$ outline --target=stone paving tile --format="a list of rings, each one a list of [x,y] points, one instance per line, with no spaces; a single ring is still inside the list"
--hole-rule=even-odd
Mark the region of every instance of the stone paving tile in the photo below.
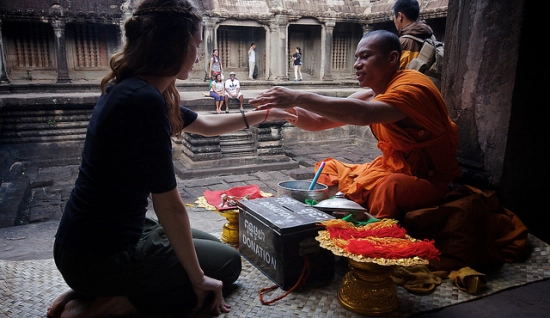
[[[222,176],[221,179],[225,182],[229,184],[242,183],[248,183],[248,182],[257,180],[258,178],[253,175],[245,174],[241,174],[243,175],[232,175]]]
[[[222,180],[219,179],[221,178],[215,177],[209,177],[207,178],[198,178],[186,180],[183,181],[186,187],[190,188],[201,187],[206,187],[215,185],[220,184],[222,184]]]

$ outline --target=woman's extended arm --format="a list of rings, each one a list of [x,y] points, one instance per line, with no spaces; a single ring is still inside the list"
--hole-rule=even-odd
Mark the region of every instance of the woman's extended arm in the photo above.
[[[253,99],[249,100],[249,104],[260,110],[272,108],[285,108],[299,107],[315,113],[328,120],[345,124],[360,125],[369,125],[375,123],[381,123],[396,122],[407,117],[396,108],[385,103],[373,100],[374,94],[373,90],[362,90],[353,94],[346,98],[326,96],[311,92],[295,90],[280,86],[276,86],[265,91]]]
[[[209,137],[210,136],[216,136],[227,133],[247,128],[241,113],[234,113],[232,114],[226,114],[222,116],[218,115],[205,115],[199,114],[195,121],[182,130],[186,132],[198,134]],[[292,123],[297,118],[295,114],[279,109],[272,109],[268,112],[267,110],[247,112],[245,114],[248,124],[252,125],[260,123],[264,121],[282,120],[286,120]]]

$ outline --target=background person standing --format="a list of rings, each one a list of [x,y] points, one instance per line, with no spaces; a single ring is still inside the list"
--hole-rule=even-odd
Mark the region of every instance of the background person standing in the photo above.
[[[220,58],[218,49],[214,49],[212,53],[212,55],[210,59],[210,67],[209,67],[211,79],[215,80],[216,79],[216,75],[220,74],[221,75],[223,71],[222,63]]]
[[[248,76],[249,80],[253,80],[253,73],[254,71],[256,58],[255,57],[255,52],[256,44],[254,43],[252,43],[248,51],[248,57],[249,69]]]
[[[403,36],[406,35],[410,35],[425,40],[433,37],[433,30],[423,20],[418,20],[420,12],[419,3],[415,0],[397,0],[393,7],[394,21],[398,34],[402,49],[402,52],[400,62],[400,69],[405,69],[412,59],[416,58],[418,56],[423,44],[413,39]]]
[[[294,81],[302,81],[302,77],[301,66],[303,65],[302,58],[301,48],[300,47],[296,47],[296,51],[295,52],[292,56],[294,61],[293,62],[294,67],[295,79]]]

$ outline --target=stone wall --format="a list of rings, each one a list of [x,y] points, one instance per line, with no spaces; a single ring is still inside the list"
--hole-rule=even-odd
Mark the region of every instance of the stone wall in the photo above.
[[[486,172],[491,176],[490,184],[497,185],[501,180],[511,112],[514,88],[516,84],[516,70],[519,48],[519,41],[522,23],[524,0],[511,3],[499,1],[459,0],[450,3],[446,29],[447,37],[445,53],[446,62],[442,80],[442,93],[446,100],[452,117],[459,127],[460,143],[458,155],[462,165]]]

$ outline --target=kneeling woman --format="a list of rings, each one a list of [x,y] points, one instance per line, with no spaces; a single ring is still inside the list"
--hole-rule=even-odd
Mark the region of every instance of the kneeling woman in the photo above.
[[[180,106],[180,96],[175,85],[176,79],[185,80],[197,60],[197,49],[203,41],[201,16],[190,0],[144,0],[124,25],[126,41],[122,52],[115,54],[110,61],[111,71],[101,82],[102,92],[89,123],[78,176],[59,225],[54,246],[54,260],[65,281],[71,289],[57,298],[48,310],[48,317],[182,316],[204,307],[217,315],[229,312],[232,307],[224,301],[222,289],[233,284],[241,273],[241,259],[238,251],[208,234],[191,228],[185,205],[179,193],[173,165],[171,137],[185,131],[200,134],[218,135],[267,120],[292,118],[290,114],[264,111],[250,112],[245,119],[240,113],[233,116],[201,115]],[[158,221],[146,218],[150,198]]]

